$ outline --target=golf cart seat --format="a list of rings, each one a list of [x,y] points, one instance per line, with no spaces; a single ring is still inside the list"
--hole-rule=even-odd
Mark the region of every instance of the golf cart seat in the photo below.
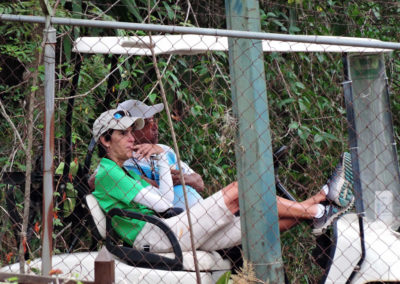
[[[85,207],[88,207],[90,213],[89,218],[89,223],[93,222],[92,234],[98,234],[101,240],[105,241],[107,250],[111,253],[114,258],[115,268],[115,283],[166,283],[170,284],[181,283],[198,283],[194,263],[194,259],[191,252],[182,252],[174,234],[170,230],[160,218],[117,209],[112,209],[105,215],[94,196],[90,194],[84,197]],[[122,215],[143,220],[157,224],[166,234],[173,244],[174,253],[157,254],[135,248],[121,244],[113,239],[115,235],[111,227],[111,218],[116,215]],[[101,252],[94,251],[67,253],[52,256],[52,269],[61,272],[57,277],[64,278],[71,278],[71,276],[76,280],[85,282],[94,280],[95,264],[95,260]],[[227,259],[222,258],[217,252],[196,251],[197,260],[200,272],[199,276],[202,284],[214,284],[223,274],[231,269],[231,262]],[[25,264],[25,270],[33,272],[35,269],[40,270],[42,263],[42,258],[36,258]],[[19,262],[0,268],[0,273],[18,273],[20,266]]]
[[[136,267],[174,271],[195,271],[194,260],[192,252],[182,252],[179,244],[175,236],[166,224],[159,218],[138,213],[114,208],[105,215],[103,211],[100,207],[97,200],[92,194],[88,194],[85,198],[86,206],[87,204],[93,222],[95,226],[95,233],[106,241],[107,250],[119,259],[131,265]],[[118,244],[117,237],[111,225],[111,218],[116,215],[120,216],[124,216],[153,223],[161,228],[171,242],[174,253],[159,253],[155,254],[145,250],[140,250],[130,246]],[[218,272],[217,274],[220,275],[226,271],[231,269],[231,264],[229,260],[223,258],[216,252],[200,251],[199,249],[196,253],[200,271],[209,273]]]

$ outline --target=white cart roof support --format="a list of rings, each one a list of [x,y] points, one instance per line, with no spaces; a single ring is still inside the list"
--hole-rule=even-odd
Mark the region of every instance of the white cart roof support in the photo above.
[[[113,37],[80,37],[75,41],[73,51],[81,53],[111,54],[151,56],[151,48],[154,48],[155,55],[168,54],[177,54],[190,55],[213,51],[228,51],[228,38],[223,36],[215,36],[191,34],[183,35],[165,35],[145,36]],[[262,40],[263,52],[337,52],[348,53],[352,52],[365,53],[391,52],[393,49],[380,48],[351,46],[350,42],[353,38],[342,37],[320,36],[303,36],[312,41],[318,41],[319,40],[328,42],[343,41],[349,40],[349,45],[325,44],[288,41],[270,40]],[[365,38],[356,39],[367,46],[372,43],[384,43],[378,40]]]

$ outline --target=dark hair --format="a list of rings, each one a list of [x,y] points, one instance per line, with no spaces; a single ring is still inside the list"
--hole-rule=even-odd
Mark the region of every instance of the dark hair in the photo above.
[[[99,138],[98,143],[98,156],[101,158],[105,157],[107,153],[107,151],[103,144],[101,142]],[[112,134],[114,130],[112,129],[110,129],[101,135],[106,141],[110,141],[111,139]]]

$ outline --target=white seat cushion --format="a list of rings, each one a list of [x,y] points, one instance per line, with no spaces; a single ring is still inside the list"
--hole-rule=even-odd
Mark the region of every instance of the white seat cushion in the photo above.
[[[201,251],[197,250],[196,253],[199,265],[199,271],[210,271],[227,270],[231,268],[231,264],[229,260],[223,258],[216,252],[211,252]],[[91,193],[85,197],[87,205],[90,211],[97,228],[102,238],[105,239],[106,237],[106,218],[104,213],[100,207],[98,202],[95,197]],[[192,252],[183,252],[183,264],[184,270],[189,271],[195,271],[194,260]],[[160,255],[170,258],[174,258],[174,253],[160,253]]]
[[[106,238],[106,218],[104,213],[99,205],[98,201],[97,200],[92,194],[85,195],[86,203],[92,216],[94,222],[101,237],[104,239]]]

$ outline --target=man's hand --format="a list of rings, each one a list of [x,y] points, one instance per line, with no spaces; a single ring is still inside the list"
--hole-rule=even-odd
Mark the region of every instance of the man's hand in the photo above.
[[[191,173],[193,174],[183,174],[183,177],[186,185],[193,187],[198,192],[202,192],[204,189],[204,183],[200,175],[196,173]],[[175,185],[181,185],[180,175],[179,170],[171,169],[171,174],[174,186]]]
[[[135,153],[133,157],[133,158],[140,159],[138,160],[145,158],[145,159],[149,159],[151,155],[156,154],[160,154],[164,152],[164,150],[159,146],[155,144],[137,144],[139,145],[135,145],[133,149],[134,149]]]
[[[95,181],[96,173],[94,173],[89,177],[88,182],[88,184],[91,191],[93,191],[95,188]]]

